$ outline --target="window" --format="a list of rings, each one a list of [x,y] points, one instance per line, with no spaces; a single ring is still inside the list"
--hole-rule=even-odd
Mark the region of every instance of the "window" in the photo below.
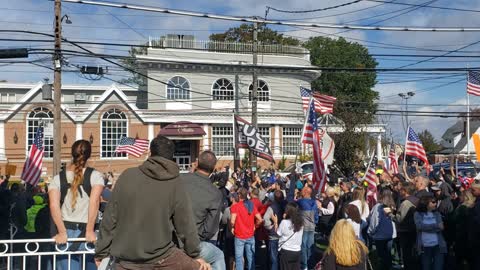
[[[218,79],[214,84],[212,88],[213,90],[213,100],[226,100],[230,101],[234,100],[234,89],[233,85],[230,80],[222,78],[223,79]]]
[[[114,108],[104,113],[102,117],[101,136],[101,158],[122,157],[128,156],[124,153],[114,153],[120,139],[128,135],[127,127],[128,123],[125,113],[122,112],[118,109]]]
[[[4,104],[7,103],[15,103],[16,101],[16,94],[14,93],[1,93],[0,96],[0,103]]]
[[[167,90],[167,99],[170,100],[189,100],[190,98],[190,85],[187,79],[183,77],[179,76],[175,76],[168,81]]]
[[[270,127],[258,127],[258,131],[264,140],[266,144],[267,145],[268,145],[271,150],[270,141]]]
[[[257,95],[257,100],[260,102],[269,102],[269,90],[268,86],[266,82],[262,80],[258,80]],[[249,89],[249,101],[252,101],[252,96],[253,84],[250,84]]]
[[[28,114],[27,121],[27,153],[30,149],[30,147],[33,143],[38,127],[43,124],[44,128],[44,139],[43,143],[44,149],[44,158],[53,158],[53,134],[52,130],[53,126],[53,114],[48,108],[42,107],[37,107]]]
[[[212,143],[213,147],[212,149],[214,153],[218,156],[233,156],[234,153],[233,148],[233,126],[214,126],[212,129]]]
[[[302,132],[302,128],[298,127],[283,127],[282,139],[283,137],[282,143],[283,155],[295,155],[300,151],[300,147],[299,146],[301,138]]]

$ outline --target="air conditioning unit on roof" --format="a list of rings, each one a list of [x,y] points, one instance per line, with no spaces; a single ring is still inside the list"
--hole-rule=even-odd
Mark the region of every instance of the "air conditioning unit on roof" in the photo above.
[[[87,100],[87,96],[86,93],[75,93],[74,96],[75,101],[78,102],[85,102]]]

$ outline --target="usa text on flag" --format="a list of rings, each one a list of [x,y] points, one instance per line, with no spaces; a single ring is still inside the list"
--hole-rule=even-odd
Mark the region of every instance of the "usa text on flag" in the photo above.
[[[468,72],[467,89],[467,93],[472,95],[479,96],[480,96],[480,72],[476,71],[470,71]]]
[[[336,100],[336,98],[331,96],[315,93],[314,94],[312,90],[302,87],[300,87],[300,92],[302,99],[302,105],[304,110],[307,110],[309,105],[310,99],[313,94],[313,99],[315,102],[315,111],[321,114],[324,114],[333,113],[333,106]]]
[[[115,151],[117,153],[125,153],[130,154],[136,157],[139,157],[148,150],[149,146],[149,141],[145,139],[137,139],[129,137],[122,137],[120,140],[118,145]]]
[[[413,129],[413,128],[409,127],[407,133],[407,137],[405,147],[405,154],[410,156],[414,156],[418,158],[424,162],[426,167],[429,164],[428,161],[423,145],[419,138]]]
[[[326,182],[326,177],[325,166],[322,157],[322,153],[321,140],[320,135],[318,131],[318,125],[315,112],[315,104],[313,100],[312,100],[309,107],[308,112],[306,124],[304,130],[303,139],[302,141],[307,144],[312,144],[313,152],[313,171],[312,180],[315,190],[319,190],[323,192]]]
[[[38,127],[33,143],[30,149],[29,155],[23,168],[22,174],[21,175],[21,179],[30,184],[34,186],[39,182],[42,169],[44,150],[43,146],[44,130],[43,126]]]

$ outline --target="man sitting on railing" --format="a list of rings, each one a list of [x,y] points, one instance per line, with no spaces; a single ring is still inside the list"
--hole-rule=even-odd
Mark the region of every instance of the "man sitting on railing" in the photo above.
[[[156,269],[183,270],[190,269],[194,270],[211,268],[199,256],[199,240],[193,216],[192,206],[179,177],[179,170],[177,164],[173,161],[174,143],[165,137],[157,136],[150,144],[151,155],[141,166],[125,170],[120,176],[113,191],[112,196],[105,210],[97,241],[95,258],[98,266],[102,259],[112,255],[116,260],[116,269],[141,269],[147,265],[154,265]],[[173,236],[174,231],[183,245],[185,252],[175,247]]]

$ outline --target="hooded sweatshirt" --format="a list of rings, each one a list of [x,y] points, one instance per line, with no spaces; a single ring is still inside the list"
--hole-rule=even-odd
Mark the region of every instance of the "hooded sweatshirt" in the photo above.
[[[179,177],[179,169],[175,162],[158,156],[151,156],[141,166],[125,170],[120,176],[113,191],[112,196],[105,210],[96,245],[95,257],[101,259],[111,255],[122,261],[141,263],[153,263],[169,256],[175,247],[173,240],[174,233],[183,244],[183,248],[188,256],[195,258],[199,255],[199,240],[189,196],[185,196],[185,189]]]

